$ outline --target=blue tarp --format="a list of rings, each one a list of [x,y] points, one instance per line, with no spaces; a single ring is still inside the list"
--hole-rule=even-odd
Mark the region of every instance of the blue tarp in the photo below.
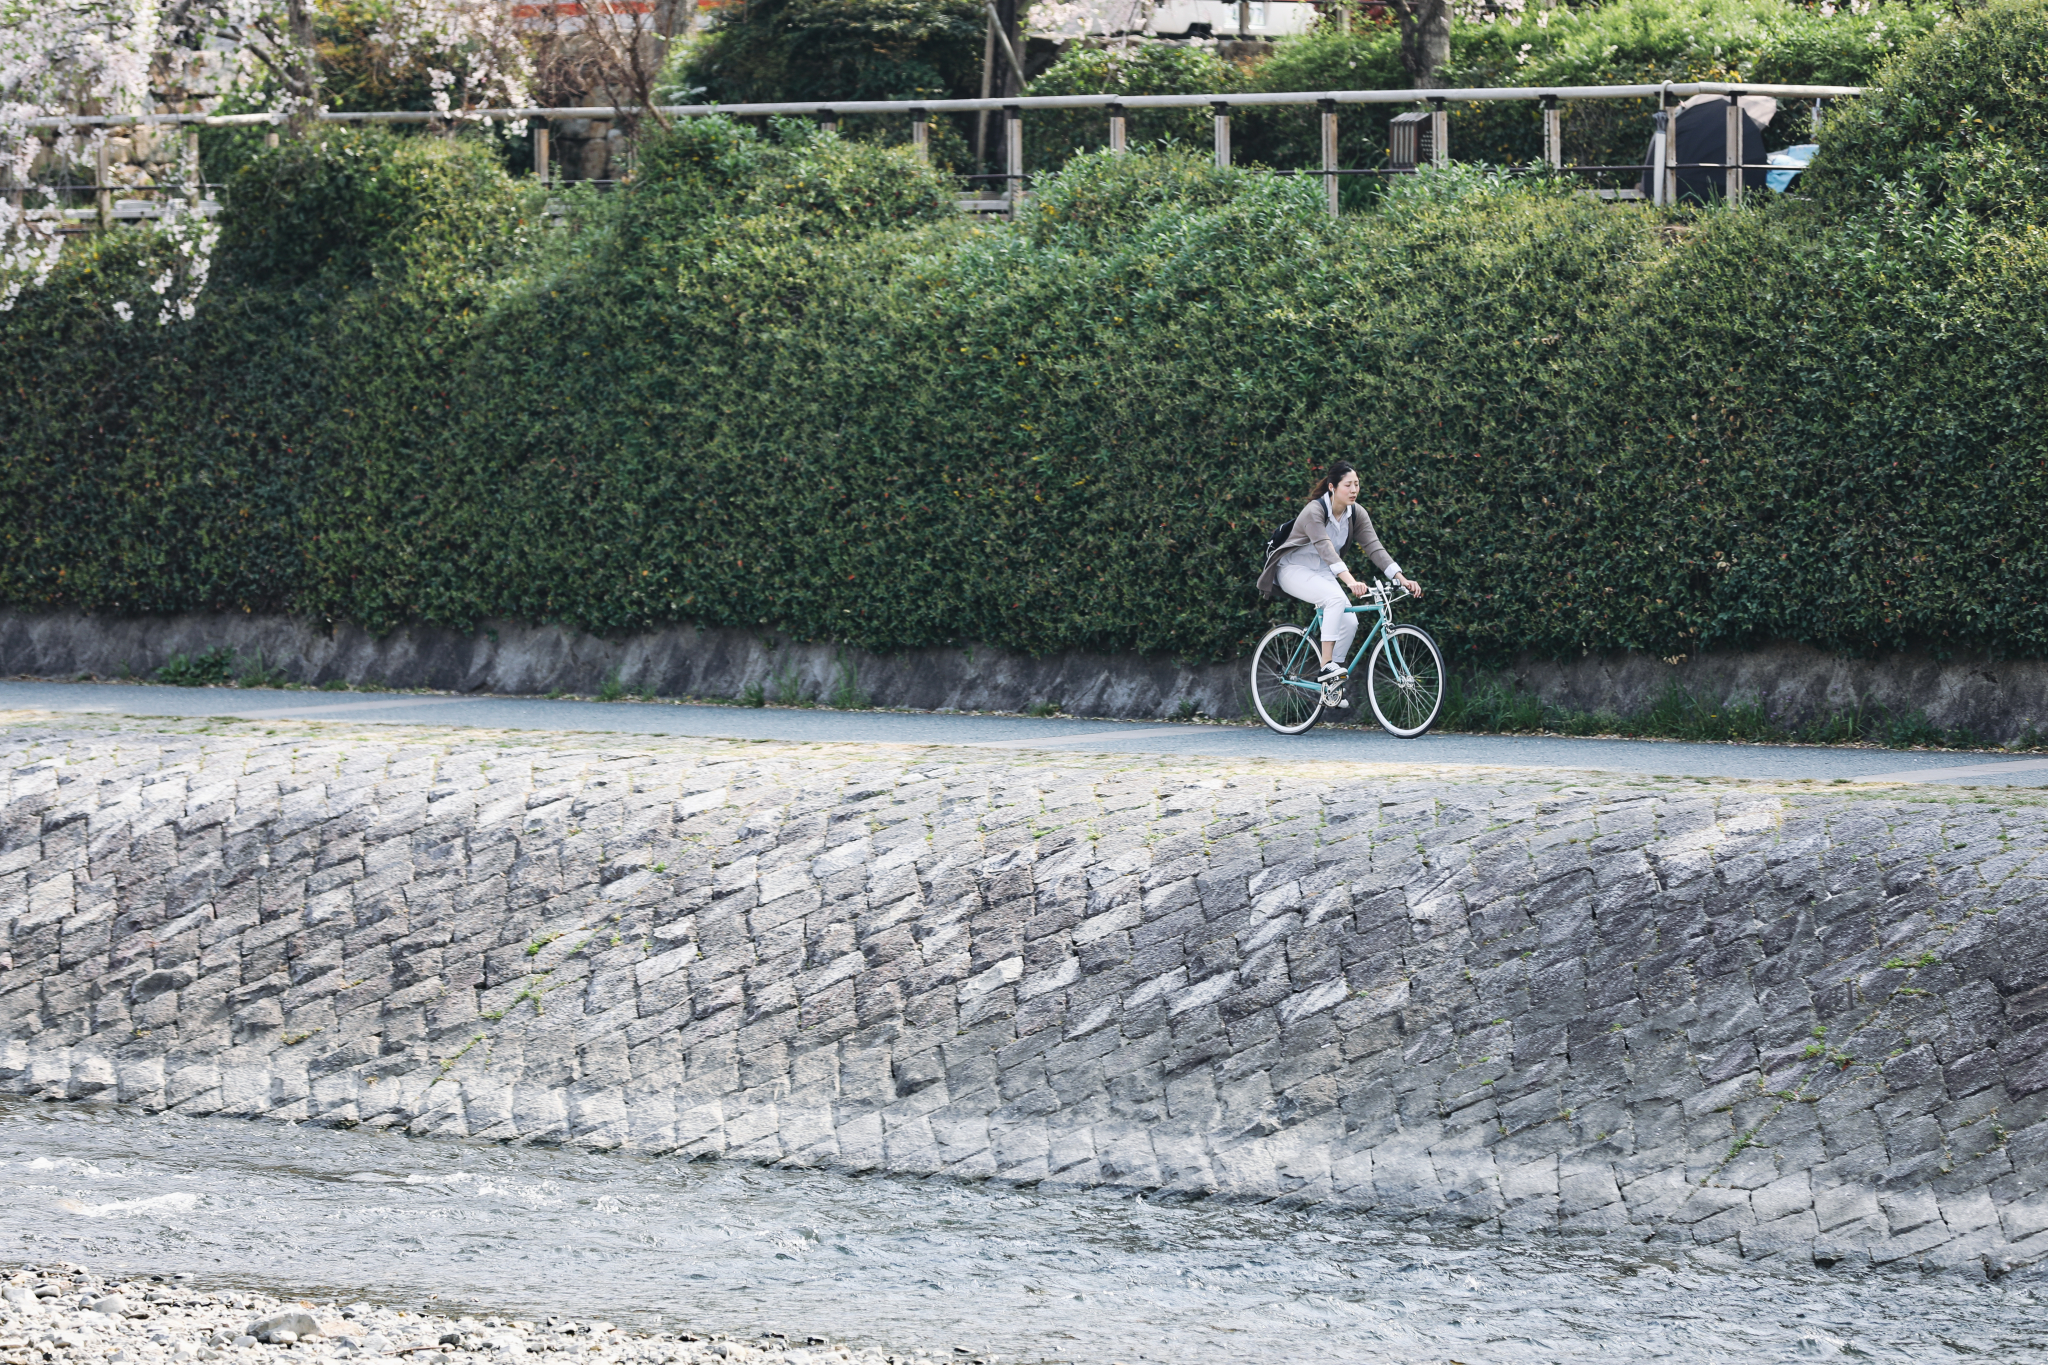
[[[1817,144],[1801,144],[1770,153],[1767,160],[1772,169],[1766,172],[1765,181],[1771,190],[1781,193],[1787,190],[1800,171],[1807,167],[1818,150]]]

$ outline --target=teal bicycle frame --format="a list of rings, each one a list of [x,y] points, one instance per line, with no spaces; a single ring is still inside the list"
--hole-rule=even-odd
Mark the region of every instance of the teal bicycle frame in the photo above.
[[[1318,607],[1305,628],[1305,634],[1287,663],[1286,685],[1320,697],[1324,687],[1314,679],[1322,666],[1320,632],[1324,608]],[[1361,662],[1391,625],[1392,594],[1382,589],[1374,592],[1369,601],[1344,608],[1347,614],[1376,613],[1378,618],[1369,629],[1360,631],[1357,647],[1346,666],[1347,672],[1355,675]],[[1389,654],[1398,675],[1405,677],[1413,672],[1402,651],[1399,636],[1391,636]]]

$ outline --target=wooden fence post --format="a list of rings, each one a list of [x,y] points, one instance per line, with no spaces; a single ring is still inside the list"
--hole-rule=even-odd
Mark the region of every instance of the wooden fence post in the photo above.
[[[1337,103],[1333,100],[1318,100],[1321,162],[1326,195],[1327,212],[1334,218],[1339,215],[1338,140]]]
[[[1561,116],[1556,95],[1544,95],[1542,99],[1542,118],[1545,161],[1554,170],[1561,170],[1563,166],[1561,131]]]
[[[1731,92],[1727,97],[1724,151],[1724,197],[1729,205],[1740,204],[1742,194],[1743,131],[1741,126],[1744,118],[1737,95]]]
[[[97,222],[101,231],[110,230],[113,224],[113,209],[110,176],[107,129],[103,127],[96,147],[95,176]]]
[[[1126,108],[1118,103],[1107,106],[1109,117],[1109,150],[1116,154],[1124,154],[1128,149]]]
[[[549,181],[551,170],[551,132],[549,122],[540,118],[533,129],[534,171],[537,180],[545,186]]]
[[[1679,197],[1679,185],[1677,139],[1679,114],[1677,106],[1669,104],[1668,82],[1660,90],[1660,106],[1664,107],[1666,119],[1664,204],[1668,207],[1676,207]]]
[[[1653,133],[1651,159],[1652,204],[1661,207],[1668,203],[1667,189],[1668,167],[1671,160],[1670,114],[1661,107],[1653,116]]]
[[[1025,197],[1024,182],[1024,154],[1021,106],[1009,105],[1004,108],[1006,160],[1006,183],[1010,205],[1010,215],[1014,220],[1021,211]]]

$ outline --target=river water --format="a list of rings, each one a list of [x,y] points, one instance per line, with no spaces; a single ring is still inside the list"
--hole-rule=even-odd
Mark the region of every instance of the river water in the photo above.
[[[604,1319],[623,1326],[753,1334],[768,1330],[941,1354],[959,1346],[1009,1362],[1437,1362],[1890,1360],[2048,1361],[2048,1282],[2016,1275],[1991,1285],[1913,1276],[1767,1272],[1721,1256],[1642,1247],[1637,1241],[1425,1236],[1354,1215],[1062,1195],[935,1180],[862,1177],[452,1141],[0,1099],[0,1264],[66,1259],[104,1273],[191,1273],[201,1284],[459,1311]]]

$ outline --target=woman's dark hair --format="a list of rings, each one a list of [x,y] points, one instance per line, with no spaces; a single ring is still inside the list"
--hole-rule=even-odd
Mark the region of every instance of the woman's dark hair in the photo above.
[[[1311,500],[1319,498],[1344,479],[1348,475],[1356,472],[1355,467],[1347,462],[1338,459],[1329,465],[1311,491],[1309,496]]]

